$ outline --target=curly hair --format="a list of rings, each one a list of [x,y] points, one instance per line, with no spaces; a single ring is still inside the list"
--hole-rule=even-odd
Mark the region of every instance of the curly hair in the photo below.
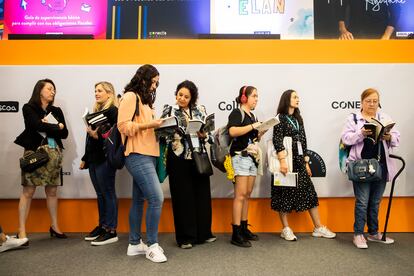
[[[124,93],[129,92],[134,92],[140,96],[142,103],[149,105],[151,109],[155,101],[156,95],[156,90],[150,91],[152,83],[152,79],[157,76],[159,76],[159,72],[154,66],[149,64],[145,64],[138,68],[138,69],[133,77],[130,82],[126,85],[124,89]]]
[[[189,104],[190,107],[194,107],[196,105],[198,98],[198,89],[196,85],[191,81],[187,80],[184,81],[178,84],[175,92],[175,96],[177,96],[178,92],[181,88],[186,88],[189,90],[191,97]]]

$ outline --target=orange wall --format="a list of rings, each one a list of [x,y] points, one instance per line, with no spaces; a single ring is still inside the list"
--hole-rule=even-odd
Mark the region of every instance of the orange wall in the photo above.
[[[98,64],[107,65],[151,63],[156,64],[244,64],[269,63],[414,63],[414,41],[405,40],[383,41],[378,40],[362,41],[341,41],[335,40],[299,41],[248,40],[106,40],[80,41],[0,41],[0,65],[73,65]],[[87,199],[60,199],[59,215],[60,225],[63,230],[69,232],[89,231],[97,222],[96,200]],[[320,204],[321,221],[335,231],[342,232],[352,231],[353,219],[353,198],[321,198]],[[269,199],[253,199],[250,204],[249,221],[253,226],[253,231],[264,232],[280,231],[281,227],[276,213],[270,210]],[[388,231],[399,232],[414,232],[414,197],[394,198]],[[218,232],[230,232],[231,212],[231,199],[213,199],[213,231]],[[46,232],[50,224],[44,200],[34,200],[27,224],[28,232]],[[18,224],[18,200],[0,200],[0,222],[6,232],[16,232]],[[312,231],[311,220],[307,214],[292,214],[290,222],[295,231]],[[174,231],[170,200],[165,201],[159,231],[166,232]],[[128,231],[128,212],[130,203],[130,199],[121,199],[119,211],[119,231],[124,232]],[[381,230],[385,215],[387,198],[382,203],[380,212]]]
[[[87,232],[97,225],[98,217],[96,201],[91,199],[62,199],[59,203],[59,223],[62,230],[68,232]],[[352,232],[354,198],[321,198],[319,209],[322,223],[329,226],[334,232]],[[262,232],[280,232],[281,226],[277,213],[270,209],[270,199],[254,199],[250,202],[249,221],[255,231]],[[394,198],[392,206],[388,228],[389,232],[414,232],[414,216],[412,210],[414,203],[414,198],[410,197]],[[213,232],[231,232],[231,213],[232,199],[213,199]],[[27,223],[27,232],[46,232],[50,226],[50,222],[45,200],[33,200],[32,207]],[[0,200],[0,222],[6,233],[15,233],[18,228],[18,200]],[[311,219],[307,213],[293,213],[290,217],[291,227],[297,232],[308,232],[312,230]],[[174,232],[171,202],[168,198],[164,204],[159,230],[161,232]],[[128,216],[130,203],[130,199],[120,199],[119,204],[118,232],[128,232]],[[381,205],[380,212],[380,228],[382,232],[385,219],[388,201],[385,197]]]

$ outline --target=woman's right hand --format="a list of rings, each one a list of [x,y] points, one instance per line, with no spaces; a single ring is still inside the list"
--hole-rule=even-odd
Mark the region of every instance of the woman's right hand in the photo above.
[[[151,121],[148,126],[148,128],[156,128],[160,127],[161,123],[162,125],[163,120],[161,119],[156,119],[152,121]]]
[[[362,128],[361,129],[361,133],[362,133],[364,137],[366,137],[370,135],[372,135],[372,130],[368,129],[365,129],[364,127]]]
[[[81,161],[79,168],[81,170],[85,169],[85,161]]]
[[[287,163],[286,158],[281,159],[279,160],[280,162],[280,172],[284,175],[286,175],[288,172],[288,167]]]
[[[252,124],[252,128],[255,129],[262,124],[260,123],[262,122],[256,122]]]

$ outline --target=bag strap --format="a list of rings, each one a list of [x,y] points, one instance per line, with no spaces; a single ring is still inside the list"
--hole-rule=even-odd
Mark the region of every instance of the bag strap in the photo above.
[[[139,115],[139,99],[138,95],[137,95],[134,93],[136,96],[136,104],[135,111],[131,119],[132,122],[133,120],[137,114],[138,117]],[[125,141],[123,145],[124,145],[124,150],[126,150],[126,145],[128,140],[128,136],[126,136],[125,139]]]

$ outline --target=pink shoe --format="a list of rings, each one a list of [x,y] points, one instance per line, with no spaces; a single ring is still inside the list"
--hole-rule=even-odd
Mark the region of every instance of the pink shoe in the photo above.
[[[368,247],[367,243],[363,235],[361,234],[359,235],[354,235],[353,242],[356,247],[360,249],[367,249]]]
[[[383,235],[380,233],[375,234],[377,235],[368,235],[367,240],[373,242],[377,242],[386,244],[390,244],[394,243],[394,240],[392,238],[386,237],[385,241],[382,240]]]

